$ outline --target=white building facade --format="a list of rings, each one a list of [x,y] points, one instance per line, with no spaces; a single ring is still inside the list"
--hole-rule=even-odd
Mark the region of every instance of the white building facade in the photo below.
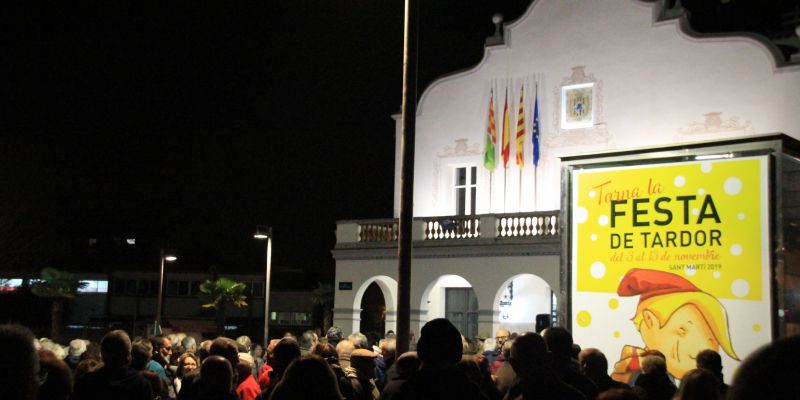
[[[783,62],[769,44],[748,36],[702,37],[692,33],[682,13],[666,19],[661,3],[626,0],[535,0],[523,16],[503,28],[503,38],[486,47],[484,59],[471,69],[442,78],[429,86],[419,100],[416,130],[414,193],[414,233],[411,281],[411,329],[416,336],[426,320],[442,317],[452,320],[466,337],[491,337],[501,326],[513,331],[535,330],[538,315],[548,320],[563,301],[560,264],[562,244],[560,220],[562,197],[560,157],[582,153],[616,151],[778,133],[800,140],[800,65]],[[385,330],[395,330],[397,287],[397,219],[339,222],[337,230],[334,324],[348,332],[360,331],[364,294],[374,283],[385,299]],[[485,168],[490,102],[493,107],[496,137],[494,171]],[[400,123],[398,119],[395,186],[395,218],[399,215],[400,183]],[[522,166],[516,164],[518,116],[521,102],[525,134],[521,142]],[[504,109],[507,101],[509,117],[509,154],[506,168],[503,159]],[[534,108],[538,108],[538,166],[533,163]]]

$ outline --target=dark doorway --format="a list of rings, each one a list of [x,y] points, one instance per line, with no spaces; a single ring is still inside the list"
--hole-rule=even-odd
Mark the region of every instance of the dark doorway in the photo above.
[[[385,322],[386,308],[385,299],[382,291],[376,282],[372,282],[365,291],[361,301],[361,311],[360,315],[361,321],[361,327],[360,329],[362,333],[374,332],[383,337],[385,330]]]
[[[446,318],[457,327],[463,336],[470,339],[474,339],[478,334],[478,302],[473,288],[446,288],[445,311]]]

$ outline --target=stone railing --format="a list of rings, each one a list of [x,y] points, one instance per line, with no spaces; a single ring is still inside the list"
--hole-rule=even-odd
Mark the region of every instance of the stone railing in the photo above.
[[[498,222],[497,229],[497,237],[515,237],[538,236],[549,236],[558,235],[559,231],[558,221],[559,217],[558,212],[535,212],[531,213],[505,214],[497,216]]]
[[[448,216],[446,217],[429,217],[421,218],[425,225],[424,240],[442,240],[449,239],[472,238],[480,237],[480,216]]]
[[[398,220],[394,219],[385,220],[366,222],[358,224],[358,242],[380,242],[395,241],[398,239],[399,231],[399,225]]]
[[[468,216],[446,216],[414,218],[412,232],[412,240],[445,240],[487,238],[540,237],[551,237],[560,235],[559,210],[523,213],[505,214],[488,214]],[[337,223],[337,243],[370,243],[393,242],[398,240],[399,226],[397,218],[377,220],[341,221]]]

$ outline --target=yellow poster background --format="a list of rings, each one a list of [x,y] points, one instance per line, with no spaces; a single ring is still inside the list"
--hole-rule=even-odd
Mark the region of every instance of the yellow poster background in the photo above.
[[[573,271],[577,292],[616,293],[621,278],[631,268],[655,269],[680,274],[706,292],[721,299],[763,300],[762,275],[765,267],[762,256],[768,204],[763,204],[762,195],[767,189],[767,182],[761,177],[767,159],[754,157],[732,159],[584,170],[575,171],[573,194]],[[628,200],[624,203],[612,205],[614,200]]]

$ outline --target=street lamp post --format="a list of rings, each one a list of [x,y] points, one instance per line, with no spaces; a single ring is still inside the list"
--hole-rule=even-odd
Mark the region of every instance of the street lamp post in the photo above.
[[[161,325],[162,319],[163,288],[164,286],[165,262],[173,262],[177,260],[174,250],[170,250],[160,249],[160,272],[158,292],[157,305],[156,317],[153,328],[153,336],[156,336],[162,333]]]
[[[256,230],[254,237],[255,239],[266,240],[266,258],[265,275],[264,298],[264,344],[267,345],[269,341],[269,321],[270,317],[269,310],[270,290],[271,268],[272,238],[272,229],[273,228],[259,225]]]

